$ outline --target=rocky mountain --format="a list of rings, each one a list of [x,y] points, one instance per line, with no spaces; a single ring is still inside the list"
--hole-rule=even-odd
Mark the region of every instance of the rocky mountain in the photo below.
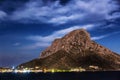
[[[63,37],[59,39],[55,39],[52,44],[52,45],[47,48],[47,49],[42,52],[39,58],[26,63],[24,63],[18,66],[18,68],[24,67],[28,67],[32,68],[36,66],[39,66],[40,69],[46,68],[49,69],[68,69],[81,67],[87,70],[91,70],[91,66],[93,66],[97,67],[98,70],[119,70],[120,68],[120,55],[116,53],[112,52],[112,51],[98,44],[94,41],[91,40],[90,35],[86,30],[82,29],[77,29],[79,30],[75,30],[67,34]]]

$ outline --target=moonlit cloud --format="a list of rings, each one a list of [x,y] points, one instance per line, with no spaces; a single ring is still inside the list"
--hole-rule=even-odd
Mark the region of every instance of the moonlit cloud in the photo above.
[[[102,39],[106,37],[108,37],[108,35],[103,35],[101,36],[93,37],[90,39],[94,40],[98,40]]]
[[[47,36],[29,36],[28,39],[31,40],[43,42],[50,42],[54,40],[56,38],[60,38],[66,34],[74,30],[82,28],[85,29],[89,30],[90,29],[94,28],[94,25],[86,25],[82,26],[75,26],[64,29],[56,31],[51,34]]]
[[[26,45],[27,46],[22,46],[21,49],[29,50],[33,49],[31,50],[35,49],[39,49],[42,48],[47,47],[51,44],[50,43],[42,42],[35,42],[37,43]]]
[[[120,31],[116,32],[114,32],[110,34],[103,35],[94,37],[91,37],[91,40],[99,40],[110,36],[113,35],[120,33]]]
[[[4,20],[7,15],[4,11],[0,11],[0,20]]]
[[[18,46],[22,44],[18,42],[17,42],[12,45],[14,46]]]
[[[30,36],[26,38],[29,40],[35,41],[35,43],[30,45],[24,46],[28,49],[33,49],[43,47],[48,47],[54,39],[63,37],[63,36],[72,31],[78,29],[82,28],[85,29],[89,30],[95,27],[93,26],[95,25],[86,25],[82,26],[75,26],[68,28],[56,31],[51,34],[47,36],[38,36],[34,35],[36,36]]]
[[[45,4],[41,1],[43,0],[37,0],[33,1],[33,0],[29,2],[26,5],[20,9],[15,11],[11,17],[12,20],[15,20],[23,22],[40,22],[47,23],[58,24],[58,25],[62,24],[66,24],[70,22],[76,22],[81,24],[86,23],[86,24],[99,22],[99,21],[112,19],[116,18],[120,16],[120,13],[110,15],[112,14],[109,14],[113,11],[117,10],[120,7],[114,2],[116,1],[108,0],[90,0],[86,1],[82,0],[72,0],[68,3],[65,5],[61,5],[58,0],[54,2],[49,3],[48,5],[43,5]]]
[[[30,45],[25,46],[25,48],[30,49],[34,49],[43,47],[47,47],[50,46],[51,42],[55,40],[54,39],[63,37],[64,35],[74,30],[82,28],[88,30],[92,29],[93,27],[94,29],[94,25],[88,25],[84,26],[80,27],[82,26],[76,26],[64,29],[56,31],[51,34],[47,36],[30,36],[26,38],[29,40],[35,41],[35,43],[33,43]],[[91,40],[99,40],[104,38],[109,37],[116,34],[120,33],[120,31],[116,32],[114,32],[110,34],[107,34],[99,36],[93,36],[92,35]]]

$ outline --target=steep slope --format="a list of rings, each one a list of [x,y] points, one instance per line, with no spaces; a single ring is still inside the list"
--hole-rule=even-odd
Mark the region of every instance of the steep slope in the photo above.
[[[39,66],[41,70],[42,68],[53,69],[51,68],[59,69],[68,69],[81,67],[87,69],[85,70],[90,70],[90,65],[97,66],[100,68],[97,70],[116,70],[120,69],[120,55],[119,55],[104,47],[91,40],[90,37],[89,33],[85,30],[83,29],[79,29],[71,32],[64,36],[63,38],[54,40],[51,46],[46,49],[46,50],[42,52],[39,59],[33,60],[31,61],[20,65],[19,67],[23,66],[26,67],[32,67]]]

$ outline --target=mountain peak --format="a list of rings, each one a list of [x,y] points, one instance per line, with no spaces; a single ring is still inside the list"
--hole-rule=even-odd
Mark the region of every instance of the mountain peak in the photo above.
[[[36,60],[33,60],[27,63],[23,64],[22,63],[19,67],[23,66],[28,67],[32,67],[39,66],[42,70],[45,66],[45,68],[50,69],[66,69],[77,68],[81,67],[87,70],[94,70],[90,68],[91,66],[91,65],[96,67],[96,65],[98,69],[96,70],[120,70],[120,55],[115,53],[108,49],[103,46],[100,45],[90,39],[90,35],[86,30],[82,29],[77,29],[79,30],[75,30],[67,34],[63,37],[59,39],[55,39],[52,44],[52,45],[47,48],[47,49],[42,52],[40,58]]]
[[[78,29],[74,30],[67,34],[77,34],[81,33],[82,35],[82,33],[87,34],[89,34],[86,30],[82,28],[83,29]]]
[[[90,41],[90,34],[84,29],[76,29],[78,30],[73,30],[73,31],[65,35],[62,39],[66,39],[64,40],[68,42],[69,41],[73,41],[71,42],[76,41],[82,42],[86,41]]]
[[[78,30],[73,30],[73,31],[67,34],[63,37],[59,39],[55,39],[50,47],[49,47],[44,51],[42,53],[40,57],[41,58],[47,57],[48,56],[60,50],[66,50],[64,51],[69,52],[71,49],[76,47],[77,46],[82,46],[80,47],[85,49],[87,46],[87,44],[88,46],[91,41],[90,38],[90,34],[84,29],[76,29]],[[80,50],[78,49],[77,49],[78,51]]]

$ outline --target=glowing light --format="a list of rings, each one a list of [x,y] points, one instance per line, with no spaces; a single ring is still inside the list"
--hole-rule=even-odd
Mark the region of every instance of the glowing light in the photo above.
[[[15,73],[19,72],[17,71],[19,70],[14,70]]]
[[[54,73],[55,71],[56,70],[52,69],[51,72]]]
[[[37,66],[34,68],[38,69],[40,67]]]
[[[29,70],[24,70],[21,72],[25,73],[29,73],[31,71]]]
[[[12,69],[14,70],[15,68],[13,65]]]

